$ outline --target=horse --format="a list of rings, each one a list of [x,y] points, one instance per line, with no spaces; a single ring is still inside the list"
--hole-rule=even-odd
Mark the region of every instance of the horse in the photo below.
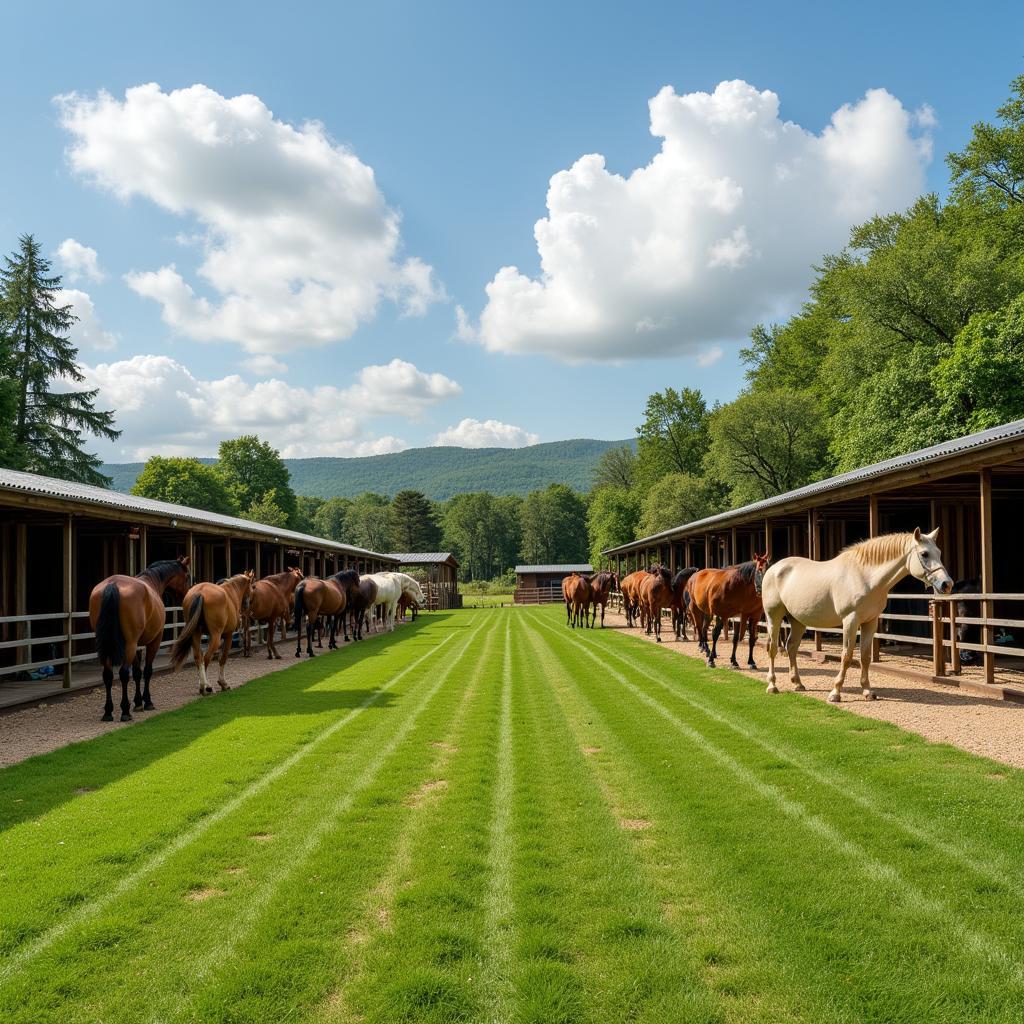
[[[626,619],[627,628],[634,628],[640,607],[640,588],[643,581],[650,574],[650,570],[644,569],[631,572],[620,581],[620,591],[623,597],[623,609]]]
[[[361,576],[356,590],[350,599],[346,614],[350,618],[353,640],[362,640],[364,624],[368,625],[368,615],[376,600],[377,588],[376,582],[370,576]]]
[[[601,613],[601,628],[604,628],[604,624],[606,605],[614,585],[618,585],[618,578],[616,574],[608,571],[595,572],[587,578],[590,588],[590,596],[589,603],[592,608],[591,629],[596,625],[598,604],[600,605]]]
[[[169,591],[178,602],[192,584],[188,566],[191,558],[186,557],[157,561],[135,576],[113,575],[98,583],[91,592],[89,602],[90,625],[96,636],[97,655],[101,665],[106,697],[102,721],[113,721],[112,687],[114,665],[118,666],[122,687],[121,722],[132,720],[127,693],[129,668],[135,683],[134,710],[154,710],[150,690],[153,663],[162,641],[166,617],[163,595]],[[145,664],[141,665],[143,647],[145,651]]]
[[[770,564],[769,556],[755,553],[752,561],[721,569],[704,569],[692,575],[686,584],[690,610],[709,668],[714,668],[717,657],[717,643],[726,622],[733,616],[738,616],[740,621],[733,632],[733,646],[729,665],[740,668],[736,657],[738,644],[745,628],[749,629],[748,668],[756,669],[753,652],[757,636],[757,625],[763,614],[761,593],[764,574]],[[716,618],[711,644],[707,644],[707,628],[711,618]]]
[[[968,617],[975,618],[980,617],[980,603],[976,601],[967,601],[962,598],[956,602],[956,614],[957,618],[956,635],[958,643],[981,643],[981,627],[974,623],[965,623],[960,620]],[[981,578],[967,580],[957,580],[951,590],[951,594],[968,595],[981,593]],[[974,664],[977,660],[977,652],[968,649],[959,652],[960,664]]]
[[[398,580],[401,588],[401,592],[396,606],[396,616],[399,607],[412,607],[414,620],[419,609],[424,609],[427,603],[420,584],[413,576],[397,571],[391,571],[385,574],[390,575]]]
[[[397,574],[389,572],[372,573],[368,576],[376,585],[376,593],[369,611],[379,606],[382,611],[382,619],[384,630],[391,633],[395,627],[395,617],[398,600],[404,589],[401,581],[396,578]]]
[[[566,599],[567,609],[569,616],[569,624],[573,629],[582,624],[584,629],[589,623],[589,608],[591,597],[591,587],[587,578],[578,573],[574,573],[563,579],[563,593]]]
[[[686,621],[689,615],[686,585],[688,580],[700,570],[696,567],[688,567],[677,571],[672,580],[672,602],[671,606],[673,631],[676,641],[682,640],[687,641],[686,630]]]
[[[329,621],[328,650],[337,649],[336,634],[337,617],[341,616],[343,639],[348,640],[344,612],[350,598],[358,589],[359,575],[355,570],[342,570],[326,578],[306,578],[296,585],[293,602],[294,626],[297,633],[295,658],[301,657],[302,627],[303,612],[306,614],[306,652],[308,657],[314,657],[312,642],[314,630],[321,622],[321,616]],[[318,647],[322,647],[322,641],[318,636]]]
[[[639,600],[642,617],[645,623],[645,633],[649,636],[653,632],[657,643],[661,643],[661,610],[672,603],[672,578],[668,569],[663,566],[657,566],[648,571],[640,586]]]
[[[397,612],[399,620],[404,622],[406,617],[406,612],[411,609],[412,622],[417,620],[419,608],[413,597],[402,593],[399,599],[397,608]]]
[[[938,528],[925,535],[918,527],[911,533],[894,533],[855,543],[830,560],[819,562],[799,557],[788,557],[773,565],[764,576],[762,593],[769,628],[767,693],[777,693],[774,663],[782,620],[787,615],[791,624],[791,634],[786,648],[790,663],[790,678],[796,690],[804,690],[795,659],[805,629],[843,627],[843,652],[839,671],[827,699],[838,704],[847,670],[852,660],[858,626],[860,630],[861,682],[864,698],[875,699],[869,679],[872,643],[878,620],[893,586],[910,574],[943,595],[951,591],[954,583],[941,561],[941,552],[937,546]]]
[[[212,687],[208,684],[206,671],[216,652],[220,649],[218,684],[222,692],[230,688],[224,677],[224,668],[230,651],[232,634],[239,629],[254,579],[254,571],[248,570],[217,583],[199,583],[190,588],[182,602],[183,611],[187,617],[186,625],[171,647],[170,658],[174,671],[181,667],[191,649],[200,677],[199,691],[201,695],[212,693]],[[201,639],[204,632],[208,637],[207,649],[204,656],[201,647]]]
[[[304,578],[302,571],[294,567],[284,572],[268,576],[254,583],[243,623],[243,657],[251,656],[251,622],[266,623],[268,628],[267,643],[267,659],[282,658],[273,641],[278,621],[281,625],[282,641],[286,640],[287,624],[292,595],[297,586]]]

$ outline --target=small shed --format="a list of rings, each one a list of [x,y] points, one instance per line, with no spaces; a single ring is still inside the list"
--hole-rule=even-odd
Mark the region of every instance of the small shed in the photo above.
[[[415,576],[423,585],[428,610],[449,609],[462,607],[462,598],[458,590],[458,573],[459,563],[451,552],[436,552],[414,553],[392,553],[386,556],[397,560],[401,569]]]
[[[583,564],[516,565],[516,588],[514,594],[514,603],[547,603],[562,601],[562,579],[574,573],[589,573],[593,572],[592,565]]]

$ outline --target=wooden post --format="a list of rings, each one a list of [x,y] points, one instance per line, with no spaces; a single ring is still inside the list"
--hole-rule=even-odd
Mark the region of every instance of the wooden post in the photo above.
[[[225,576],[229,578],[232,574],[232,546],[230,537],[225,537]]]
[[[27,614],[27,524],[20,522],[16,524],[15,538],[16,548],[15,571],[15,607],[14,614],[21,616]],[[18,623],[17,639],[28,639],[31,635],[31,623]],[[31,649],[27,648],[29,656],[27,660],[31,661]]]
[[[262,577],[261,545],[261,541],[255,541],[255,572],[257,579]]]
[[[820,560],[820,547],[818,513],[818,509],[814,508],[809,511],[808,518],[809,542],[809,557],[813,560]],[[814,637],[814,642],[815,650],[820,652],[822,649],[822,642],[820,630],[815,630]]]
[[[765,553],[770,559],[772,556],[772,530],[771,521],[766,518],[764,527],[765,541]]]
[[[140,526],[140,556],[141,568],[144,569],[148,567],[148,526],[144,524]]]
[[[705,551],[705,568],[710,567],[711,565],[711,553],[710,534],[705,533],[704,537]]]
[[[992,594],[994,585],[994,572],[992,540],[992,497],[991,470],[987,467],[980,470],[980,519],[982,592]],[[995,655],[987,649],[983,654],[985,683],[994,683]],[[986,646],[994,646],[994,628],[988,624],[982,628],[983,642]],[[994,606],[992,600],[982,602],[984,618],[988,619],[993,616]]]
[[[186,552],[189,558],[189,570],[194,580],[201,579],[197,566],[195,564],[194,535],[192,531],[187,532]]]
[[[960,656],[957,644],[956,605],[956,601],[951,601],[948,605],[950,621],[950,641],[952,670],[955,675],[960,675],[961,671]]]
[[[943,646],[943,619],[942,602],[931,601],[933,637],[933,675],[940,677],[945,676],[945,662]]]
[[[870,494],[868,501],[869,537],[875,537],[879,535],[879,512],[878,499],[876,494]],[[880,640],[875,636],[872,641],[872,661],[876,662],[880,661]]]
[[[731,544],[730,559],[730,564],[738,564],[737,531],[735,526],[731,528],[730,546]]]
[[[63,596],[67,639],[64,647],[66,660],[63,669],[63,685],[65,689],[70,688],[72,679],[72,665],[73,643],[71,638],[73,631],[73,534],[72,517],[69,513],[65,519],[63,534]]]

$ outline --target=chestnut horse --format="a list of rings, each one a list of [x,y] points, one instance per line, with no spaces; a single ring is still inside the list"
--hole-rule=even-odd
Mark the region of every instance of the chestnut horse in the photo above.
[[[687,641],[686,624],[689,614],[686,586],[688,580],[700,570],[696,567],[688,567],[678,571],[672,579],[672,622],[675,639]]]
[[[643,569],[627,574],[620,582],[620,589],[623,599],[623,609],[626,619],[626,626],[631,628],[637,625],[637,618],[640,611],[640,590],[643,580],[650,574],[649,570]]]
[[[568,623],[573,629],[582,624],[584,629],[589,623],[589,607],[591,595],[591,586],[586,577],[575,572],[564,578],[562,583],[563,595],[566,601]]]
[[[149,692],[154,660],[163,638],[166,616],[163,594],[168,590],[178,602],[192,584],[188,568],[190,559],[186,557],[155,562],[136,576],[112,575],[93,587],[89,601],[89,619],[96,636],[97,653],[107,694],[102,721],[113,721],[112,687],[114,665],[118,666],[122,686],[121,721],[131,721],[127,691],[130,670],[135,684],[134,709],[154,710]],[[141,666],[143,648],[146,662]],[[145,684],[140,693],[140,682]]]
[[[329,628],[328,650],[337,649],[336,634],[337,621],[340,616],[344,640],[348,640],[344,613],[350,599],[358,591],[359,575],[356,570],[343,570],[326,578],[307,578],[298,583],[294,597],[294,627],[297,633],[297,643],[295,657],[301,657],[302,625],[303,612],[307,615],[306,628],[306,652],[309,657],[314,657],[312,642],[314,629],[320,622],[321,615],[328,620]],[[318,639],[318,646],[322,647],[322,642]]]
[[[671,605],[673,598],[671,573],[663,566],[656,566],[649,570],[640,584],[639,601],[645,633],[649,635],[653,632],[657,642],[661,644],[661,610]]]
[[[243,657],[250,657],[252,645],[250,629],[252,622],[264,623],[268,626],[267,643],[267,659],[282,658],[273,640],[279,621],[281,625],[281,640],[286,640],[288,617],[292,602],[292,595],[296,587],[304,578],[302,571],[294,566],[284,572],[267,576],[253,584],[249,604],[243,619]]]
[[[600,604],[601,612],[601,628],[604,628],[605,613],[606,607],[613,585],[618,583],[618,578],[616,574],[609,571],[595,572],[588,579],[590,590],[590,596],[589,603],[592,608],[591,629],[596,625],[597,617],[597,608]]]
[[[757,626],[764,612],[761,597],[761,583],[770,561],[769,556],[755,554],[752,561],[721,569],[703,569],[691,576],[686,585],[691,616],[709,667],[714,669],[717,656],[717,643],[725,623],[733,616],[738,616],[740,620],[733,633],[733,646],[730,662],[731,667],[740,668],[736,658],[737,646],[745,627],[749,628],[748,668],[756,669],[753,651],[757,636]],[[707,627],[712,618],[716,618],[710,648],[707,641]]]
[[[240,628],[244,610],[248,603],[254,578],[254,570],[248,570],[217,583],[199,583],[190,588],[181,603],[187,619],[186,625],[171,647],[170,660],[175,671],[180,667],[191,649],[200,677],[200,695],[212,693],[212,688],[208,683],[206,670],[219,648],[218,685],[222,691],[229,689],[224,674],[224,667],[230,652],[232,634]],[[208,637],[207,649],[204,656],[201,647],[201,639],[204,632]]]

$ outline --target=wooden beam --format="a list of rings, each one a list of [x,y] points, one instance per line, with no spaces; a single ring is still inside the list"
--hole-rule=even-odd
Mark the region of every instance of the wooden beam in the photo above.
[[[984,468],[979,471],[981,560],[982,593],[994,593],[994,568],[993,549],[991,469]],[[986,649],[983,655],[985,683],[994,684],[995,655]],[[994,627],[984,626],[984,645],[994,646]],[[990,619],[994,613],[994,606],[992,601],[983,601],[983,616]]]
[[[232,551],[231,538],[226,536],[225,541],[225,576],[229,578],[232,574]]]
[[[141,568],[144,569],[148,567],[148,526],[142,523],[139,528],[140,534],[140,554]]]
[[[72,680],[72,666],[71,659],[73,655],[71,635],[74,631],[72,615],[73,610],[73,530],[72,517],[70,512],[66,517],[63,532],[63,570],[62,574],[63,590],[63,607],[65,628],[68,638],[64,645],[64,650],[66,661],[63,667],[63,688],[70,688]]]
[[[730,554],[730,564],[738,564],[737,535],[737,529],[734,525],[731,530],[730,543],[731,547]]]
[[[771,520],[766,517],[764,524],[765,552],[770,559],[773,551],[772,536],[772,527]]]
[[[820,560],[819,515],[817,508],[812,508],[808,514],[809,545],[808,543],[809,557],[813,560]],[[822,646],[821,631],[814,630],[814,642],[815,650],[821,652]]]

